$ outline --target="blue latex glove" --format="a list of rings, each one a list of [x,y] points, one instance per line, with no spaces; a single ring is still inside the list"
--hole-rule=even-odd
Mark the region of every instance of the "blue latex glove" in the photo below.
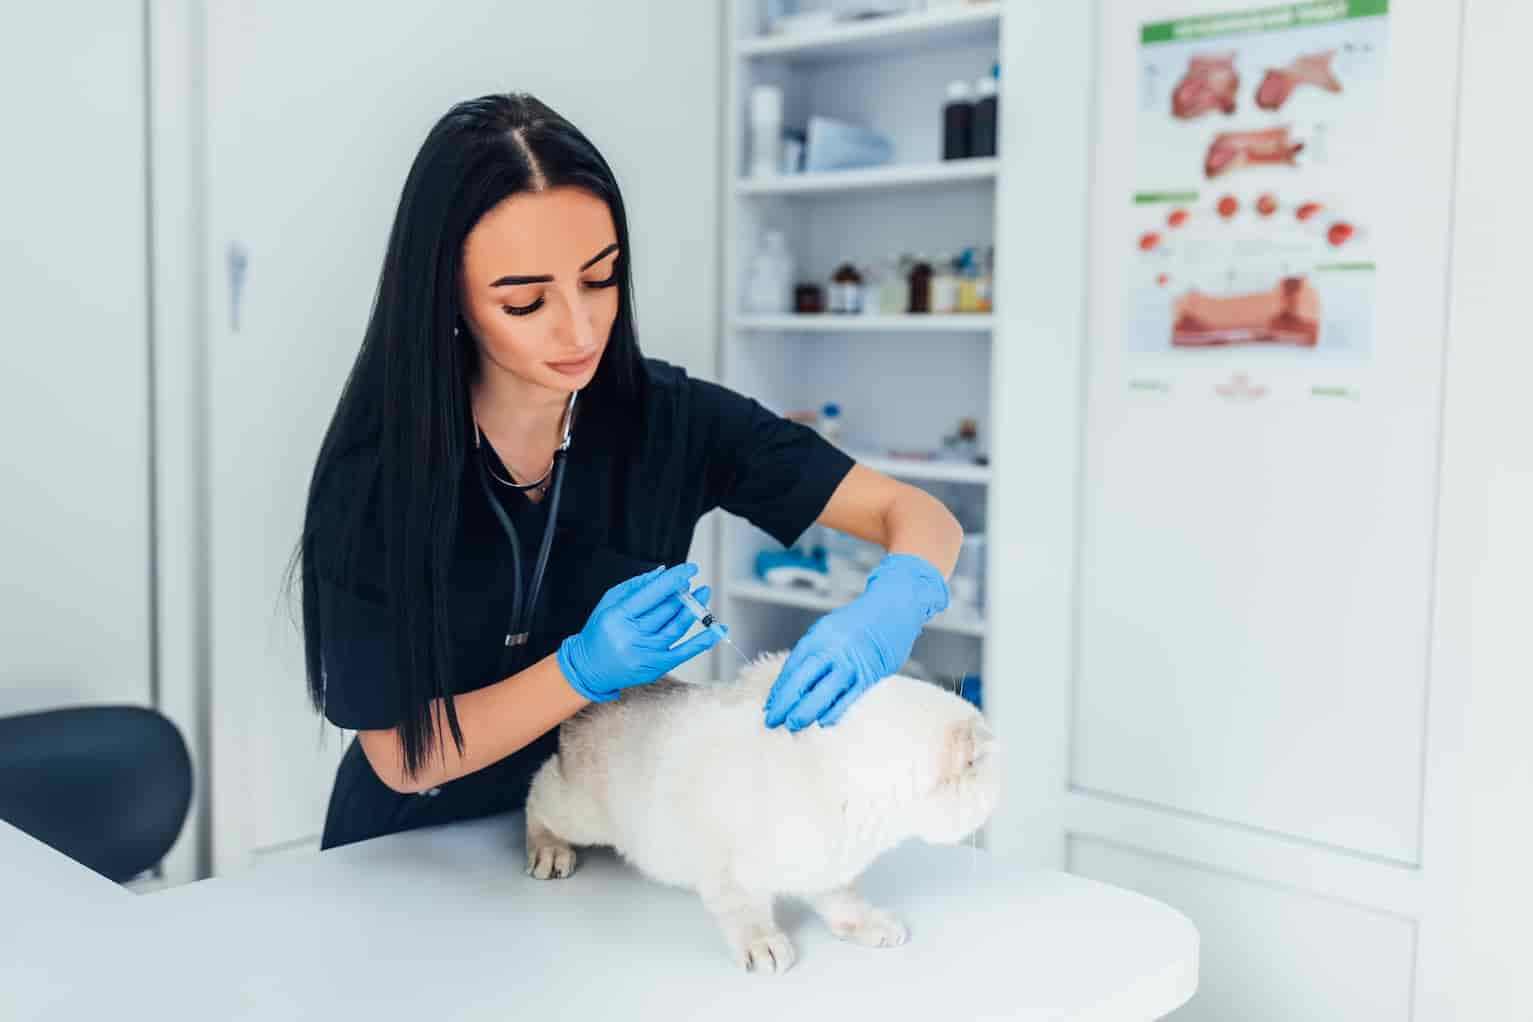
[[[862,595],[818,620],[795,646],[773,686],[764,707],[766,725],[771,728],[786,722],[790,731],[797,731],[817,721],[823,726],[834,725],[854,701],[873,684],[902,667],[925,621],[948,606],[948,589],[942,575],[924,559],[907,553],[887,556],[872,573]]]
[[[696,621],[675,594],[688,588],[698,569],[690,563],[668,568],[657,568],[610,588],[597,605],[580,632],[563,640],[556,653],[558,666],[572,688],[591,702],[604,702],[615,698],[624,688],[649,683],[715,645],[719,637],[711,630],[705,630],[687,642],[672,649]],[[704,586],[691,595],[706,605],[711,591]]]

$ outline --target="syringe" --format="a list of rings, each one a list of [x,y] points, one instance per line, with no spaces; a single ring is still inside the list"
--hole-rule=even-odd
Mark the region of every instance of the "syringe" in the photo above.
[[[703,627],[714,632],[737,653],[745,663],[750,664],[750,660],[728,636],[726,629],[707,608],[688,591],[682,590],[676,594],[683,604],[698,620]]]

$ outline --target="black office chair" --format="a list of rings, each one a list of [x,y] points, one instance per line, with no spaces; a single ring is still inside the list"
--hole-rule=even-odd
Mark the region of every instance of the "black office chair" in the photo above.
[[[159,863],[175,842],[186,820],[192,794],[192,767],[186,746],[175,724],[156,711],[132,706],[68,708],[0,718],[0,818],[116,882],[125,882]]]

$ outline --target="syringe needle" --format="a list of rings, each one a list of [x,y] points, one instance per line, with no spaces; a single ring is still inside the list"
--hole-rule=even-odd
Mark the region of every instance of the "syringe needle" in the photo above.
[[[683,604],[699,621],[706,628],[712,631],[717,635],[734,650],[744,663],[751,664],[750,660],[728,636],[725,628],[717,620],[711,612],[688,591],[677,592],[678,597]]]

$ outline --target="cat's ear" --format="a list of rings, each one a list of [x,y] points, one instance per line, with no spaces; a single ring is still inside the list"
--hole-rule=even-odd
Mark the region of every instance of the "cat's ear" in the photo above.
[[[972,772],[978,764],[995,751],[998,745],[994,733],[981,716],[976,715],[948,728],[943,745],[942,782],[954,781]]]

